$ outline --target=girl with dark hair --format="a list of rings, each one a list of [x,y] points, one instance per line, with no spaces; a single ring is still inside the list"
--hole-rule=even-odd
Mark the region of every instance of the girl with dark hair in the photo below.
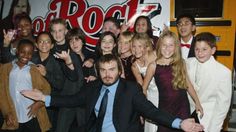
[[[136,20],[134,24],[134,33],[144,33],[148,34],[148,35],[152,40],[153,47],[154,49],[156,48],[156,44],[158,39],[158,37],[153,35],[152,24],[149,17],[147,16],[139,16]]]
[[[117,40],[116,36],[111,32],[109,31],[107,32],[105,32],[100,35],[98,42],[96,46],[98,55],[99,57],[106,54],[113,54],[118,56]]]
[[[0,31],[3,31],[4,28],[7,32],[8,29],[12,29],[16,28],[14,26],[15,21],[14,23],[15,17],[19,14],[26,13],[28,16],[30,13],[30,9],[31,11],[30,5],[28,0],[13,0],[8,14],[1,22],[0,25]],[[3,32],[0,32],[0,40],[3,40],[4,36]]]
[[[15,57],[15,52],[18,42],[22,39],[26,39],[30,40],[34,42],[35,40],[33,36],[32,23],[32,21],[30,17],[25,13],[21,13],[23,14],[19,14],[15,17],[16,19],[16,27],[17,31],[13,31],[13,33],[5,30],[3,30],[4,36],[3,46],[2,51],[2,62],[5,63],[12,61]],[[13,35],[16,34],[18,35]]]

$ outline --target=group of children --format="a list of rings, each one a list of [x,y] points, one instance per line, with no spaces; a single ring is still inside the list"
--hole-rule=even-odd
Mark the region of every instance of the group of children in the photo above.
[[[103,31],[99,38],[96,49],[96,55],[88,51],[85,46],[85,36],[82,30],[78,28],[74,28],[68,31],[64,20],[60,19],[56,19],[52,20],[49,27],[50,33],[46,32],[40,33],[36,40],[37,51],[34,54],[35,48],[33,42],[24,38],[17,43],[16,56],[7,63],[0,67],[0,96],[5,98],[0,100],[0,105],[1,111],[5,119],[2,129],[14,130],[37,131],[46,131],[51,127],[47,116],[45,107],[39,102],[35,102],[23,97],[19,92],[24,89],[38,89],[48,94],[51,90],[52,94],[71,95],[77,92],[82,88],[84,84],[97,79],[96,72],[94,69],[94,64],[99,57],[106,54],[113,54],[119,56],[123,65],[123,69],[121,77],[131,81],[136,81],[143,87],[143,92],[146,96],[155,106],[183,119],[188,118],[194,110],[200,112],[199,117],[200,122],[208,132],[219,132],[229,109],[232,91],[231,86],[231,71],[227,68],[215,60],[213,56],[216,50],[216,40],[213,34],[206,32],[193,36],[196,28],[194,18],[188,15],[183,15],[177,18],[177,27],[180,39],[172,32],[167,30],[162,33],[157,41],[150,31],[151,26],[150,21],[147,17],[143,16],[138,17],[135,23],[134,32],[126,31],[121,32],[121,27],[111,18],[105,20]],[[77,119],[79,130],[83,131],[84,119],[83,115],[84,109],[79,108],[60,108],[58,112],[57,108],[46,109],[53,127],[53,131],[69,131],[71,125],[74,119]],[[164,126],[160,126],[148,119],[139,118],[144,121],[144,132],[153,132],[158,131],[163,132],[178,131]],[[10,42],[9,34],[4,33],[6,42]],[[4,52],[10,52],[10,47],[7,43],[8,51]],[[57,111],[58,117],[54,116]],[[109,26],[115,26],[110,29]]]

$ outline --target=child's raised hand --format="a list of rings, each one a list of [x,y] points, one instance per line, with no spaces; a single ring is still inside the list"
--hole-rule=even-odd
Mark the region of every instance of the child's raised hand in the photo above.
[[[169,28],[165,23],[163,27],[163,32],[165,32],[169,31]]]
[[[55,52],[54,56],[57,58],[59,58],[65,61],[66,64],[68,64],[72,62],[70,55],[70,51],[68,48],[68,51],[62,51],[61,53],[57,52]]]
[[[128,24],[126,24],[125,20],[121,26],[121,32],[127,31],[130,26],[129,22]]]
[[[91,68],[93,66],[94,60],[90,58],[91,59],[86,60],[83,64],[83,67]]]
[[[6,32],[5,28],[3,31],[4,35],[4,47],[8,47],[10,44],[10,43],[14,38],[14,34],[16,34],[16,30],[10,30]]]

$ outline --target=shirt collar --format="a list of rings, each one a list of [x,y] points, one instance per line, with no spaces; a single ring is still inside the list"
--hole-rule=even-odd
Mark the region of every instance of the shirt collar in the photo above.
[[[15,63],[19,60],[18,59],[14,59],[12,62],[13,67],[17,67],[19,66]],[[34,63],[30,61],[23,67],[29,66],[33,64],[34,64]]]
[[[191,44],[193,39],[193,37],[192,35],[188,42],[184,42],[182,39],[181,37],[181,43],[184,44]]]
[[[120,80],[119,78],[113,85],[109,86],[103,85],[101,91],[101,93],[105,91],[107,89],[109,89],[109,93],[112,93],[110,94],[115,95],[116,90]]]
[[[206,62],[202,63],[201,64],[198,60],[198,65],[206,67],[205,66],[207,67],[211,65],[211,63],[214,63],[215,61],[215,59],[212,55]]]

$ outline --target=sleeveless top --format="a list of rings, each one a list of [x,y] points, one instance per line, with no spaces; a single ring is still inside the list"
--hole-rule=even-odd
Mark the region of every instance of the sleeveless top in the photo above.
[[[182,119],[185,119],[189,117],[190,113],[190,107],[189,102],[187,96],[187,91],[184,89],[179,89],[175,90],[173,87],[172,82],[173,78],[172,71],[172,65],[161,65],[157,64],[154,76],[157,86],[159,90],[159,108],[169,113]],[[159,126],[158,131],[163,132],[169,132],[178,131],[180,130],[168,128],[163,126]]]
[[[144,77],[145,77],[147,69],[147,66],[143,67],[141,67],[138,65],[139,64],[135,62],[136,66],[138,67],[139,71],[144,79]],[[148,88],[148,90],[155,90],[156,92],[157,88],[157,85],[156,85],[154,77],[153,77],[150,82]]]

